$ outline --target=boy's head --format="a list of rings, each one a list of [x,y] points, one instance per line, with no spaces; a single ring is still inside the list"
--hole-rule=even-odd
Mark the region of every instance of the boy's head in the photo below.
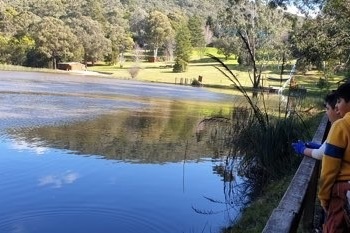
[[[348,112],[350,112],[350,81],[339,86],[336,92],[337,96],[337,102],[336,106],[337,110],[337,113],[342,117]]]
[[[344,98],[345,102],[349,102],[350,100],[350,82],[347,82],[339,86],[337,90],[336,89],[337,99],[338,99],[342,98],[343,100]]]
[[[335,106],[337,102],[337,97],[335,89],[334,91],[333,89],[330,93],[325,96],[324,101],[325,105],[329,105],[332,109],[335,109]]]
[[[338,112],[336,106],[337,100],[337,96],[335,91],[331,91],[330,93],[326,95],[324,99],[325,103],[326,113],[330,122],[332,123],[341,117],[338,114]]]

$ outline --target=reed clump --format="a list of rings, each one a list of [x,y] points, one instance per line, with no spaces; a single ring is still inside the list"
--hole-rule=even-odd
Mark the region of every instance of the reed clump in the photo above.
[[[298,139],[310,138],[311,134],[307,123],[296,109],[301,101],[293,99],[294,106],[291,108],[289,96],[285,96],[287,99],[284,104],[280,104],[277,113],[269,110],[265,102],[263,91],[258,90],[248,93],[234,73],[217,57],[208,55],[218,63],[217,69],[227,78],[231,81],[233,87],[243,94],[248,104],[245,107],[235,108],[231,117],[231,123],[227,143],[230,148],[229,160],[232,164],[239,158],[238,168],[238,173],[246,179],[248,194],[251,200],[260,195],[266,186],[272,182],[280,179],[293,173],[296,169],[301,160],[300,157],[296,156],[290,144]],[[304,96],[299,97],[304,99]]]

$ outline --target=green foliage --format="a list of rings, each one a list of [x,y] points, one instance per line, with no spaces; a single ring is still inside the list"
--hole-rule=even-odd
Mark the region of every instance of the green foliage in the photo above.
[[[83,53],[84,63],[91,62],[94,64],[96,61],[103,60],[104,56],[107,55],[110,50],[111,45],[111,41],[105,37],[105,33],[102,29],[102,25],[97,21],[85,16],[81,16],[77,17],[71,18],[66,19],[67,24],[69,25],[77,39],[78,37],[80,42],[83,49]]]
[[[174,64],[173,68],[173,72],[176,73],[180,73],[185,71],[186,67],[186,66],[182,61],[178,61]]]
[[[190,31],[186,25],[182,25],[177,31],[176,40],[175,56],[176,56],[175,60],[175,64],[173,70],[173,72],[179,73],[180,72],[185,72],[187,69],[188,64],[192,52],[191,39]]]
[[[174,34],[171,24],[167,16],[161,12],[157,11],[152,11],[154,12],[151,12],[147,20],[147,24],[145,29],[147,36],[147,40],[149,44],[154,51],[154,57],[156,61],[158,50],[159,48],[164,45],[167,41],[171,41],[172,38]]]
[[[74,56],[74,52],[79,48],[78,38],[73,34],[72,29],[65,25],[63,21],[52,17],[44,17],[40,22],[32,26],[31,36],[36,42],[36,48],[37,52],[46,56],[46,58],[51,59],[53,63],[53,67],[56,68],[56,61],[64,58],[68,59]]]
[[[188,26],[191,36],[191,43],[192,47],[201,47],[205,46],[204,33],[203,28],[204,30],[204,24],[201,19],[201,18],[197,16],[192,16],[194,17],[190,17],[188,22]]]
[[[251,195],[259,195],[262,189],[272,180],[281,178],[295,169],[298,164],[299,160],[292,152],[291,143],[298,139],[305,137],[306,132],[304,123],[298,115],[294,114],[287,116],[287,104],[286,109],[280,108],[278,116],[270,116],[268,110],[265,105],[264,99],[259,101],[263,103],[260,105],[256,97],[257,93],[251,97],[236,77],[228,67],[217,58],[212,56],[223,68],[217,67],[220,72],[231,81],[234,87],[241,92],[249,104],[249,108],[242,108],[238,109],[233,113],[232,120],[232,129],[230,133],[232,139],[230,143],[233,146],[232,153],[233,158],[239,154],[241,157],[238,170],[240,174],[248,179],[252,184]]]
[[[72,1],[52,0],[28,0],[24,1],[14,0],[0,2],[0,35],[14,41],[24,36],[29,36],[34,39],[38,54],[45,54],[52,57],[47,51],[49,42],[43,47],[43,41],[54,41],[50,36],[54,30],[55,26],[50,26],[41,29],[40,38],[35,36],[38,32],[35,25],[42,24],[43,19],[53,18],[64,23],[58,23],[55,33],[65,35],[62,43],[72,44],[73,38],[68,39],[70,32],[74,33],[79,43],[74,45],[76,49],[68,47],[64,53],[58,49],[54,58],[58,61],[79,60],[85,55],[85,60],[92,62],[105,59],[111,64],[115,64],[118,60],[119,54],[130,49],[131,39],[139,44],[141,48],[153,49],[153,56],[157,58],[158,50],[166,54],[167,58],[172,59],[174,47],[174,33],[180,25],[187,21],[190,28],[192,46],[200,47],[202,58],[206,49],[204,45],[212,45],[213,39],[240,36],[239,51],[233,53],[241,54],[240,58],[241,64],[248,65],[252,73],[251,79],[254,87],[258,87],[260,82],[262,66],[269,61],[281,61],[282,55],[289,59],[290,51],[290,41],[294,44],[292,50],[296,57],[307,57],[308,61],[336,59],[341,63],[336,66],[345,66],[349,45],[349,7],[347,1],[322,1],[323,10],[321,15],[315,20],[309,20],[304,28],[298,25],[306,18],[297,17],[290,14],[286,14],[274,6],[301,0],[270,1],[271,5],[262,0],[256,1],[241,0],[237,1],[199,0],[185,1],[169,0],[165,1],[147,0],[127,0],[119,1],[97,0],[76,0]],[[29,53],[27,49],[20,48],[22,56],[16,58],[3,53],[7,48],[1,47],[1,62],[20,64],[23,59],[23,53]],[[232,46],[224,46],[221,51],[227,58],[232,52]],[[320,4],[320,0],[307,0],[298,5]],[[207,19],[205,25],[202,19]]]
[[[10,37],[1,36],[0,34],[0,63],[6,63],[8,60],[8,52],[9,48],[8,44],[10,39],[8,38]]]
[[[328,89],[330,87],[330,83],[324,78],[320,78],[316,85],[316,86],[322,90],[323,89]]]
[[[263,195],[253,202],[248,208],[244,209],[241,217],[233,226],[228,228],[221,231],[223,233],[258,233],[262,232],[264,228],[269,217],[276,206],[277,206],[291,181],[292,177],[293,176],[289,175],[281,179],[266,187],[263,192]]]
[[[240,1],[230,1],[230,3],[225,10],[221,13],[219,21],[222,29],[221,37],[233,38],[238,37],[240,42],[238,49],[238,53],[240,57],[239,63],[250,66],[250,70],[252,70],[251,80],[253,88],[258,88],[261,84],[261,75],[264,65],[273,58],[277,60],[282,60],[282,54],[286,54],[286,50],[288,49],[288,33],[291,27],[291,26],[283,11],[269,8],[266,1],[257,0],[257,1],[242,0]]]
[[[28,36],[24,36],[20,38],[13,38],[9,41],[9,45],[11,49],[9,52],[11,55],[11,64],[18,65],[24,65],[26,61],[28,52],[34,48],[35,46],[35,41],[31,38]]]
[[[240,42],[237,37],[223,37],[214,41],[213,45],[218,49],[219,53],[224,55],[226,60],[228,60],[229,57],[234,54],[237,54],[240,46],[241,46]]]
[[[49,63],[50,59],[44,54],[34,48],[30,50],[29,50],[26,56],[26,60],[24,64],[25,66],[32,67],[38,67],[36,68],[43,67],[50,67],[52,68]]]
[[[295,171],[299,161],[299,158],[292,153],[291,143],[295,141],[298,138],[303,138],[303,132],[305,132],[303,122],[296,116],[291,116],[287,118],[278,118],[270,119],[265,128],[263,127],[256,121],[255,116],[251,115],[245,124],[240,124],[242,127],[235,138],[234,143],[236,150],[244,154],[240,163],[239,172],[241,175],[252,181],[256,194],[260,194],[261,189],[272,180],[279,179],[292,171]]]

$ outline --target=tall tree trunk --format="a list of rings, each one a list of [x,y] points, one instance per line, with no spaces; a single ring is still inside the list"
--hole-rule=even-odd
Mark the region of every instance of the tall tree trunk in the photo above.
[[[53,62],[52,60],[53,64],[53,69],[55,69],[56,71],[57,66],[56,61],[56,57],[53,57]]]
[[[158,61],[157,60],[158,47],[155,47],[153,51],[154,55],[153,54],[154,62]]]

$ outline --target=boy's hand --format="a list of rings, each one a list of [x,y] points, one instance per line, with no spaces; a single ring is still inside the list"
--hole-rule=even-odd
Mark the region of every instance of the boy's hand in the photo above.
[[[300,155],[303,155],[304,154],[304,150],[306,149],[305,143],[303,141],[299,140],[298,141],[297,143],[292,143],[292,146],[295,152],[296,153]]]

